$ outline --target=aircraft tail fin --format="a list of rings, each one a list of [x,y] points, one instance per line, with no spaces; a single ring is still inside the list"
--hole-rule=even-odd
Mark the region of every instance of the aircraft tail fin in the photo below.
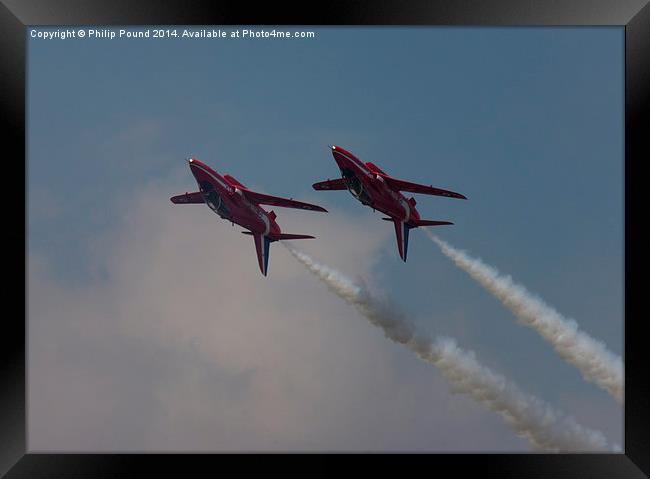
[[[393,219],[395,230],[398,248],[399,254],[402,260],[406,262],[407,257],[409,236],[409,232],[411,228],[407,223],[398,219]]]
[[[275,241],[284,240],[309,239],[314,239],[314,236],[299,234],[291,234],[283,233],[271,235],[264,235],[260,233],[256,233],[249,231],[242,231],[243,234],[253,236],[257,255],[258,263],[260,270],[264,276],[267,276],[268,270],[268,265],[270,249],[270,244]]]
[[[415,228],[423,226],[453,225],[453,223],[448,221],[425,220],[417,219],[412,219],[407,223],[401,220],[394,218],[382,218],[382,220],[389,221],[393,221],[395,229],[397,243],[399,254],[402,260],[406,262],[407,258],[409,238],[409,230]]]
[[[271,240],[268,236],[258,233],[252,233],[254,239],[258,261],[259,268],[263,275],[266,276],[268,269],[268,263],[270,247]],[[246,234],[252,234],[247,231]]]

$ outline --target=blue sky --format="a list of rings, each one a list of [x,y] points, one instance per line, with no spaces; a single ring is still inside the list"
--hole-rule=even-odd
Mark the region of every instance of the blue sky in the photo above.
[[[339,175],[326,145],[337,144],[399,178],[451,189],[467,195],[468,202],[415,195],[422,218],[454,221],[455,225],[434,230],[445,240],[512,276],[620,355],[623,350],[623,37],[623,28],[308,28],[317,38],[297,40],[245,39],[41,40],[28,38],[28,255],[48,262],[53,283],[65,285],[103,284],[112,276],[102,251],[109,238],[119,237],[131,201],[144,186],[169,181],[177,189],[159,192],[164,198],[196,188],[182,160],[191,155],[259,190],[314,202],[334,211],[318,220],[326,223],[335,214],[373,219],[388,231],[375,250],[370,280],[407,308],[424,330],[455,336],[485,362],[529,390],[622,442],[622,413],[616,404],[562,361],[531,331],[517,325],[509,312],[440,253],[420,231],[412,232],[408,264],[400,261],[390,227],[344,192],[314,192],[311,183]],[[309,246],[318,255],[318,241],[337,242],[335,228]],[[280,226],[299,216],[277,209]],[[273,282],[274,256],[280,257],[280,247],[272,250],[269,282]],[[222,221],[206,209],[202,217],[207,223]],[[252,244],[237,245],[253,257]]]

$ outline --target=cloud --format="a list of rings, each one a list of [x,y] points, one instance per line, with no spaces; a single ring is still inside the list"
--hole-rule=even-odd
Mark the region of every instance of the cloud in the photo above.
[[[371,450],[496,451],[527,450],[526,443],[512,435],[499,421],[462,398],[451,396],[444,379],[392,345],[356,316],[355,310],[327,293],[277,244],[272,245],[268,279],[259,274],[252,240],[202,206],[172,205],[168,196],[185,190],[186,181],[176,176],[141,187],[128,204],[121,200],[115,211],[122,220],[93,243],[95,277],[82,285],[63,281],[49,266],[49,259],[29,252],[28,298],[29,318],[29,373],[28,444],[30,451],[210,451],[233,450]],[[278,209],[278,221],[285,232],[314,233],[318,239],[298,243],[333,266],[355,271],[371,281],[380,248],[392,240],[392,230],[365,211],[354,217],[332,209],[329,215]]]

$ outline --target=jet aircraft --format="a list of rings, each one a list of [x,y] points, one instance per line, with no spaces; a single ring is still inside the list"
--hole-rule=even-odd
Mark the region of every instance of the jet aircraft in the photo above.
[[[338,146],[331,146],[331,151],[343,178],[323,181],[313,184],[314,190],[349,190],[354,197],[363,204],[388,215],[384,220],[393,222],[395,229],[399,254],[402,260],[406,262],[410,229],[422,226],[450,225],[454,223],[447,221],[422,220],[416,208],[416,200],[412,197],[407,199],[400,193],[401,191],[463,199],[468,199],[463,195],[455,192],[433,187],[409,182],[391,177],[371,162],[363,163],[353,154]]]
[[[191,171],[199,186],[200,191],[178,195],[170,198],[173,204],[196,204],[205,203],[220,217],[250,230],[241,233],[253,236],[256,249],[259,267],[263,275],[267,276],[270,243],[281,240],[314,239],[310,235],[282,233],[276,221],[276,214],[272,211],[268,212],[259,206],[261,204],[314,211],[327,212],[323,207],[290,199],[282,198],[251,191],[233,177],[227,174],[222,176],[205,164],[195,158],[187,159]]]

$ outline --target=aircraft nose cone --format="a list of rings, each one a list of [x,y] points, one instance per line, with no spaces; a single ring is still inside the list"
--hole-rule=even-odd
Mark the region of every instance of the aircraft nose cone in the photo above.
[[[340,168],[342,168],[346,166],[346,160],[338,150],[332,149],[332,154],[335,161]]]
[[[188,157],[186,160],[188,165],[192,171],[205,167],[200,161],[193,157]]]

